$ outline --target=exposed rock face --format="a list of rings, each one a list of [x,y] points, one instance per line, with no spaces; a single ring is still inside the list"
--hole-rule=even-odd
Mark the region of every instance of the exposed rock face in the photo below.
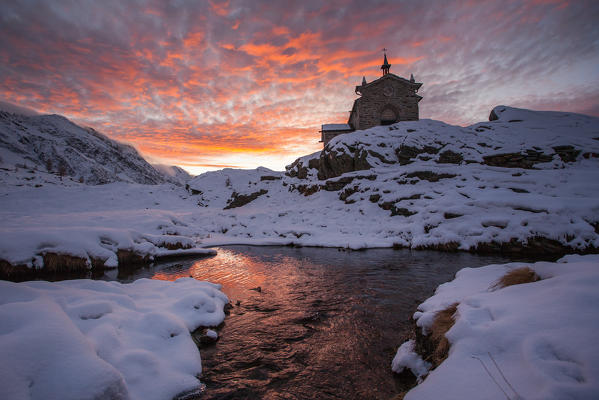
[[[417,171],[406,174],[406,178],[417,178],[421,180],[426,180],[430,182],[437,182],[441,179],[447,179],[456,177],[456,175],[454,174],[441,173],[437,173],[430,171]]]
[[[581,152],[581,150],[569,145],[559,146],[553,147],[553,149],[563,162],[572,162],[576,161],[577,157]]]
[[[318,178],[323,180],[339,176],[345,173],[361,170],[366,170],[372,167],[367,160],[368,153],[362,149],[357,150],[350,148],[348,153],[339,153],[331,151],[329,147],[326,147],[321,154],[318,165]]]
[[[309,175],[309,170],[313,169],[317,170],[319,166],[319,158],[315,155],[311,155],[315,157],[309,158],[311,156],[296,159],[293,163],[286,167],[286,175],[290,177],[296,177],[300,179],[307,179]]]
[[[260,196],[261,196],[269,192],[265,189],[261,189],[260,191],[252,193],[247,195],[239,194],[236,192],[234,192],[224,208],[225,210],[234,208],[241,207],[251,202]]]
[[[280,180],[283,178],[280,176],[276,176],[264,175],[260,177],[261,182],[262,181],[269,181]]]
[[[516,153],[496,154],[482,157],[484,161],[483,163],[487,165],[492,166],[511,168],[519,168],[528,169],[533,168],[536,163],[543,163],[552,161],[553,157],[533,150],[526,150],[526,153]]]
[[[463,156],[459,153],[449,150],[442,152],[439,156],[438,163],[444,163],[459,164],[464,160]]]
[[[423,148],[419,148],[402,144],[396,151],[397,157],[400,165],[406,165],[412,163],[419,155],[424,154],[429,154],[433,155],[438,153],[439,149],[432,146],[424,146]]]

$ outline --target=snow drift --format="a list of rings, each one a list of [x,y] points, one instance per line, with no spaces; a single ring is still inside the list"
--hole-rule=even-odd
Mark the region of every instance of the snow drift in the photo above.
[[[129,284],[86,280],[76,280],[54,283],[39,281],[16,283],[0,281],[0,317],[2,324],[0,331],[0,399],[134,399],[155,400],[171,399],[184,392],[200,392],[202,387],[199,377],[202,371],[200,354],[189,332],[201,326],[218,326],[225,318],[223,307],[229,301],[217,285],[188,278],[182,278],[174,282],[142,279]]]

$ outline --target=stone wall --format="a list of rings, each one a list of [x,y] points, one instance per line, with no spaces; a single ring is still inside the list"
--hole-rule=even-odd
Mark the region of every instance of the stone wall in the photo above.
[[[322,132],[322,141],[324,146],[326,146],[330,140],[337,136],[341,134],[352,132],[353,131],[347,130],[328,130]]]

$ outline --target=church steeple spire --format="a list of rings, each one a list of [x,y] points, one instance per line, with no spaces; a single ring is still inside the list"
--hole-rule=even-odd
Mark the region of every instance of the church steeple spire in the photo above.
[[[386,54],[387,49],[385,48],[383,49],[384,55],[384,62],[381,66],[381,68],[383,71],[383,76],[387,74],[389,74],[389,70],[391,66],[388,62]]]

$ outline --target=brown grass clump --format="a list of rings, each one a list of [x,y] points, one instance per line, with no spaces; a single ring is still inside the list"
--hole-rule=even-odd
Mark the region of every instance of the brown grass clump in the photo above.
[[[118,249],[117,252],[118,263],[119,267],[134,266],[146,265],[150,263],[149,255],[143,255],[136,252],[132,250],[126,249]]]
[[[514,285],[521,284],[530,283],[538,281],[541,279],[536,273],[536,272],[529,267],[521,267],[513,270],[507,273],[498,280],[491,288],[494,289],[499,289]]]
[[[164,242],[159,245],[159,247],[163,247],[169,250],[188,249],[192,248],[193,246],[192,245],[187,243],[185,244],[178,242],[172,243],[168,242]]]
[[[434,345],[434,349],[431,360],[435,368],[447,358],[450,345],[448,340],[445,335],[450,328],[455,324],[455,315],[457,311],[458,303],[454,303],[445,309],[438,312],[437,313],[431,327],[430,339]]]
[[[32,275],[33,269],[29,268],[25,265],[14,265],[4,259],[0,259],[0,280],[8,279],[6,280],[14,279],[17,277],[24,277]]]
[[[59,272],[57,273],[65,272],[69,273],[74,272],[82,272],[88,270],[88,264],[85,258],[64,254],[49,252],[43,254],[44,268],[45,272]]]

